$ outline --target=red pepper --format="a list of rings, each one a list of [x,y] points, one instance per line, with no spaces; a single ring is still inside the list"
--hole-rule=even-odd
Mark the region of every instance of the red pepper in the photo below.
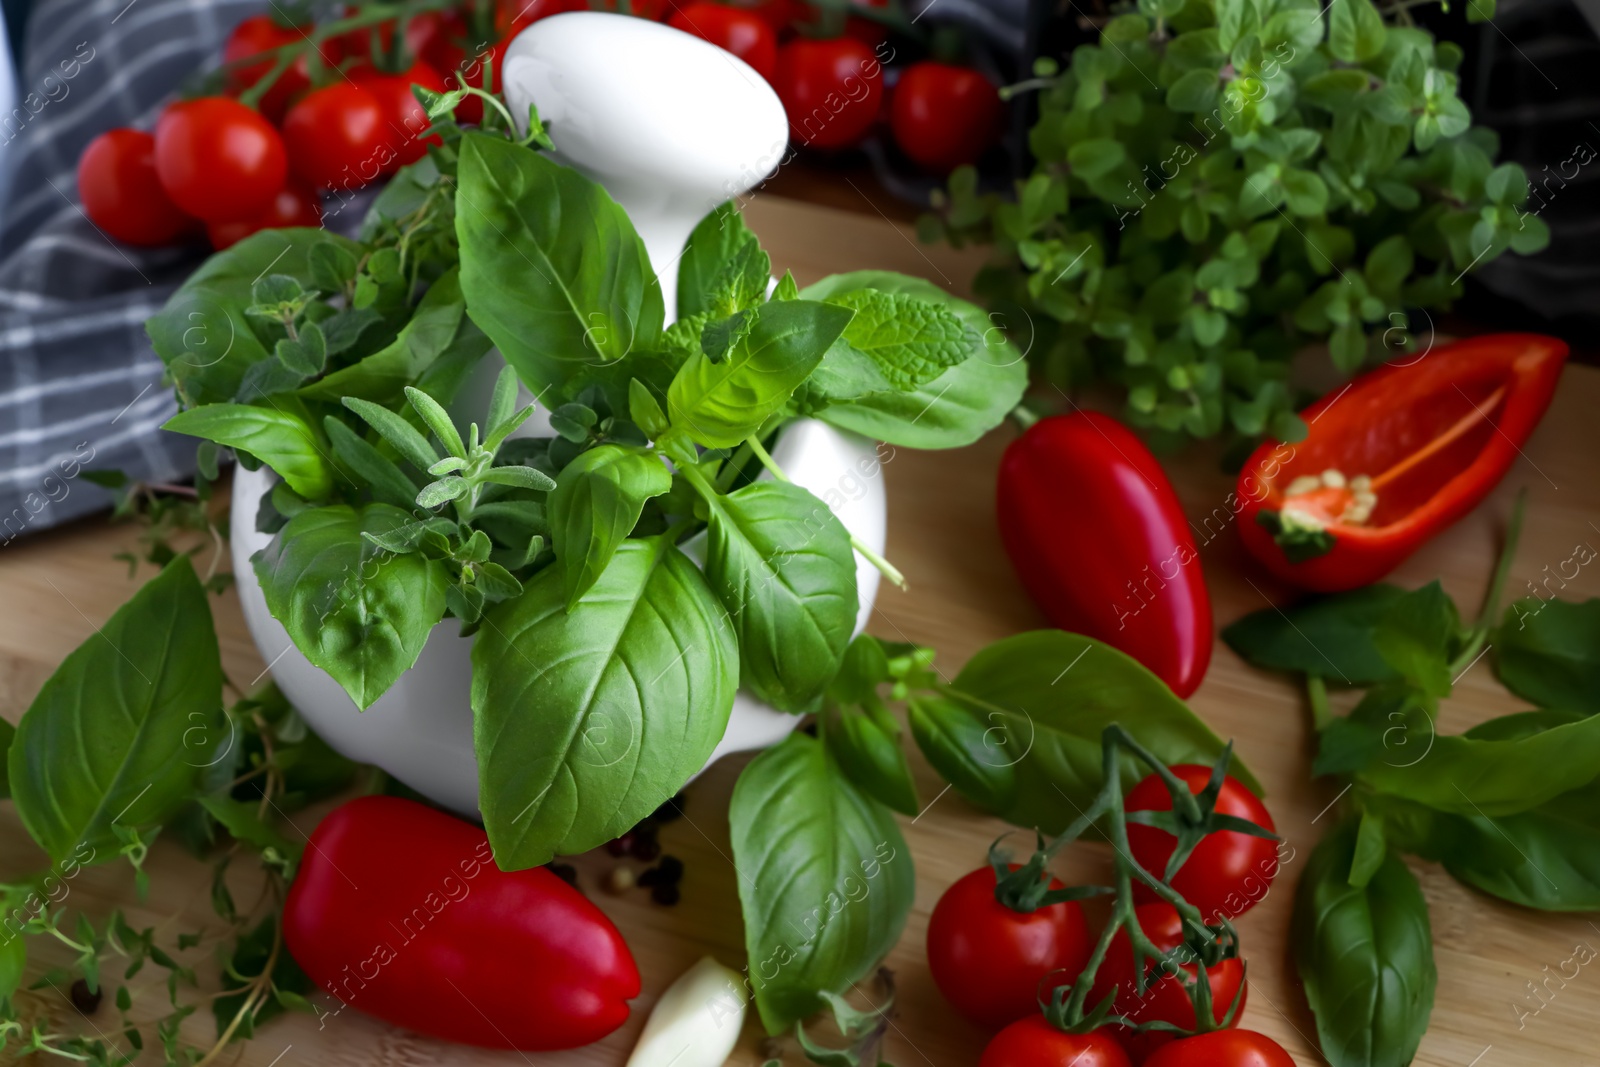
[[[348,802],[329,815],[313,833],[284,908],[285,945],[306,973],[337,1000],[399,1026],[445,1039],[484,1047],[530,1051],[572,1048],[594,1042],[620,1027],[629,1017],[628,1001],[640,992],[640,976],[630,950],[608,918],[584,896],[544,867],[508,872],[496,867],[483,829],[413,801],[371,795]]]
[[[1130,430],[1106,415],[1081,412],[1039,419],[1006,449],[998,474],[997,511],[1002,540],[1020,579],[1054,626],[1099,639],[1128,654],[1161,678],[1180,697],[1188,697],[1199,685],[1210,661],[1213,639],[1211,609],[1195,543],[1169,480],[1149,450]]]
[[[1301,412],[1310,429],[1306,439],[1296,444],[1264,443],[1242,469],[1237,492],[1240,534],[1248,550],[1278,577],[1301,588],[1329,592],[1353,589],[1380,579],[1428,540],[1473,509],[1505,475],[1550,403],[1569,349],[1563,341],[1535,334],[1496,334],[1456,342],[1404,363],[1382,365]]]

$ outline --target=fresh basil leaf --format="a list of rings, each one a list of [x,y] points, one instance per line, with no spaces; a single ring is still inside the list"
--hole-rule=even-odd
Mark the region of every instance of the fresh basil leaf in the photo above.
[[[756,240],[749,240],[739,245],[713,278],[709,291],[710,310],[714,317],[731,315],[739,311],[751,309],[765,301],[767,289],[771,283],[771,265],[769,257]]]
[[[412,317],[389,345],[344,368],[338,370],[299,390],[302,397],[337,403],[346,395],[384,403],[397,401],[405,386],[412,384],[448,350],[460,331],[465,309],[457,269],[452,267],[432,285],[420,300]]]
[[[1412,1061],[1430,1017],[1437,980],[1427,905],[1417,881],[1396,853],[1388,851],[1363,887],[1352,885],[1350,876],[1356,847],[1357,824],[1350,820],[1337,828],[1314,849],[1296,892],[1292,928],[1292,951],[1316,1022],[1321,1050],[1333,1067],[1404,1067]]]
[[[1380,654],[1373,634],[1377,625],[1395,603],[1407,594],[1400,587],[1379,583],[1345,593],[1319,597],[1285,608],[1267,608],[1248,615],[1222,630],[1222,638],[1236,653],[1259,668],[1317,675],[1335,683],[1351,685],[1371,685],[1398,678],[1397,670]]]
[[[1367,886],[1382,864],[1389,852],[1383,817],[1371,809],[1361,813],[1348,879],[1351,887],[1362,888]]]
[[[368,532],[380,538],[417,521],[404,511],[381,502],[358,508],[340,505],[307,509],[293,517],[251,560],[269,608],[307,659],[335,679],[360,709],[366,709],[414,664],[433,627],[444,617],[447,576],[443,564],[416,553],[394,555],[361,536]]]
[[[1579,603],[1531,598],[1513,602],[1492,641],[1498,678],[1514,693],[1540,706],[1600,713],[1600,598]]]
[[[1584,717],[1524,736],[1497,736],[1488,732],[1436,736],[1430,702],[1415,702],[1386,716],[1394,725],[1371,724],[1387,731],[1405,731],[1405,754],[1372,762],[1358,774],[1362,782],[1376,790],[1453,814],[1495,817],[1525,812],[1592,781],[1600,769],[1600,717]]]
[[[971,763],[1005,763],[1015,768],[1016,794],[1002,814],[1011,823],[1057,832],[1090,806],[1102,786],[1102,732],[1116,722],[1166,763],[1215,764],[1225,745],[1152,673],[1124,653],[1091,638],[1052,629],[1015,635],[981,649],[941,694],[961,707],[970,719],[958,736],[983,738],[983,749],[970,751]],[[1130,788],[1148,772],[1144,765],[1126,754],[1120,766],[1125,786]],[[1259,794],[1260,785],[1237,758],[1228,772]],[[988,798],[973,796],[981,806]]]
[[[678,264],[677,279],[678,289],[676,301],[677,319],[684,320],[701,313],[711,311],[714,304],[714,287],[723,268],[745,247],[758,244],[756,236],[748,228],[733,202],[729,201],[720,205],[702,219],[691,233]],[[764,277],[761,282],[763,295],[767,281]]]
[[[814,369],[853,316],[848,309],[807,300],[764,304],[752,312],[750,330],[723,359],[714,362],[702,352],[691,355],[674,377],[668,392],[668,409],[672,422],[698,443],[710,448],[732,448],[754,433],[789,400],[792,393]]]
[[[826,301],[840,295],[864,289],[907,296],[943,305],[955,313],[969,330],[970,355],[929,382],[911,389],[875,392],[827,405],[817,416],[841,428],[896,445],[920,449],[940,449],[966,446],[1001,423],[1020,401],[1027,386],[1027,367],[1023,354],[1006,340],[1000,327],[982,308],[954,297],[926,280],[886,271],[861,271],[827,277],[800,292],[801,299]]]
[[[246,369],[271,355],[271,350],[261,342],[244,310],[253,304],[252,285],[269,272],[293,278],[305,285],[312,285],[313,257],[318,248],[331,247],[354,255],[359,249],[355,243],[322,228],[265,229],[208,258],[171,297],[163,309],[146,322],[146,331],[186,407],[229,401],[236,395]]]
[[[1380,654],[1401,676],[1435,697],[1448,696],[1452,683],[1449,658],[1452,646],[1461,628],[1461,622],[1455,605],[1437,580],[1396,599],[1373,628],[1373,640]]]
[[[850,643],[858,608],[854,556],[847,531],[826,505],[806,490],[790,483],[762,480],[710,501],[705,577],[728,611],[738,640],[742,685],[773,706],[795,713],[811,709],[839,668],[846,648]]]
[[[655,539],[624,541],[592,589],[569,614],[563,577],[550,567],[529,579],[521,596],[491,609],[473,647],[473,703],[482,811],[498,864],[507,870],[547,863],[554,855],[582,852],[620,835],[672,797],[704,763],[724,734],[737,685],[737,651],[726,614],[699,572],[677,548]]]
[[[907,758],[901,744],[899,730],[886,709],[878,717],[863,711],[844,709],[826,722],[825,743],[838,766],[853,783],[870,797],[894,810],[910,816],[918,815],[920,805]]]
[[[658,456],[606,443],[582,453],[561,471],[547,503],[554,550],[562,565],[567,610],[572,610],[605,570],[619,546],[636,526],[646,502],[671,490],[672,475]]]
[[[8,766],[8,755],[15,736],[16,730],[8,721],[0,718],[0,799],[5,799],[11,797]]]
[[[198,802],[236,839],[254,846],[259,851],[274,850],[286,860],[298,861],[304,848],[304,842],[292,842],[262,818],[259,803],[238,800],[225,796],[204,796]]]
[[[11,930],[6,930],[0,940],[0,1011],[10,1012],[12,996],[21,988],[25,974],[27,959],[26,938]],[[0,907],[7,916],[11,915],[20,903],[7,895],[0,895]]]
[[[911,855],[891,813],[855,788],[820,741],[797,732],[753,760],[740,775],[730,804],[730,836],[738,873],[750,977],[760,1017],[768,1032],[776,1035],[822,1006],[822,992],[842,992],[870,971],[899,939],[914,897],[915,881]]]
[[[975,806],[990,812],[1006,811],[1013,806],[1018,789],[1015,757],[1004,750],[1002,733],[992,731],[989,723],[975,716],[960,704],[934,695],[916,695],[907,701],[908,719],[912,735],[924,755],[937,772]]]
[[[325,498],[332,489],[332,472],[314,432],[305,420],[287,410],[231,404],[207,404],[179,412],[163,425],[166,430],[204,438],[224,446],[247,452],[272,467],[297,494],[312,500]]]
[[[572,371],[586,363],[621,361],[633,348],[648,349],[660,335],[664,316],[662,297],[643,244],[626,213],[601,186],[576,171],[499,137],[469,131],[461,141],[456,224],[461,256],[460,283],[471,315],[534,392],[563,383]]]
[[[271,356],[249,366],[242,377],[237,391],[232,400],[237,403],[252,404],[263,399],[296,391],[310,376],[302,371],[293,369],[284,362],[280,354],[276,353]]]
[[[222,676],[216,635],[208,599],[187,556],[180,556],[149,581],[83,644],[70,653],[40,691],[19,725],[8,756],[10,785],[17,812],[34,840],[57,862],[85,849],[109,859],[121,846],[116,830],[155,826],[199,793],[205,767],[218,758],[213,749],[226,735],[221,699]]]

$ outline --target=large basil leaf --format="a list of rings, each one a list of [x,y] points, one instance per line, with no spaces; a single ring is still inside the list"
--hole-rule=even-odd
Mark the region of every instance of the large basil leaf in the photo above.
[[[1331,681],[1351,685],[1370,685],[1398,678],[1397,670],[1381,655],[1373,636],[1376,625],[1407,591],[1396,586],[1380,583],[1345,593],[1320,597],[1286,608],[1269,608],[1251,613],[1223,630],[1221,636],[1228,646],[1252,664],[1265,669],[1298,672],[1321,676]]]
[[[813,301],[775,301],[741,314],[748,317],[738,339],[721,359],[714,360],[703,351],[692,354],[677,372],[668,391],[668,410],[673,423],[698,443],[710,448],[732,448],[756,431],[787,402],[796,388],[807,378],[849,322],[853,313],[848,309]]]
[[[1025,356],[1009,343],[983,308],[957,298],[923,279],[886,271],[860,271],[826,277],[801,292],[802,298],[827,301],[862,289],[901,295],[942,305],[953,311],[966,327],[970,355],[931,380],[909,389],[886,389],[827,405],[818,416],[837,426],[889,444],[920,449],[954,448],[970,444],[998,425],[1020,401],[1028,383]]]
[[[58,863],[83,847],[113,855],[121,846],[115,828],[135,829],[159,824],[200,791],[204,769],[219,759],[216,748],[227,735],[221,704],[222,675],[211,607],[187,556],[177,558],[135,594],[96,633],[70,653],[40,691],[20,723],[8,757],[10,785],[18,813],[33,839]]]
[[[414,664],[432,628],[443,618],[448,578],[443,564],[417,553],[395,555],[361,536],[365,532],[381,538],[416,522],[404,511],[388,504],[374,503],[358,508],[342,505],[306,509],[296,515],[251,559],[269,608],[307,659],[333,677],[361,710],[367,708]]]
[[[568,611],[593,586],[619,546],[637,524],[647,499],[670,492],[673,476],[657,456],[614,445],[603,445],[587,450],[561,470],[547,504],[554,550],[563,567]]]
[[[987,811],[1003,812],[1013,805],[1017,792],[1016,760],[1004,748],[1004,734],[991,732],[989,723],[975,716],[960,704],[936,695],[915,695],[907,701],[908,723],[918,746],[935,770],[973,804]]]
[[[1102,786],[1102,732],[1116,722],[1166,763],[1214,764],[1225,745],[1161,682],[1138,662],[1110,646],[1081,635],[1043,629],[1006,638],[979,651],[942,694],[965,711],[970,721],[948,736],[981,739],[983,749],[970,752],[970,762],[1015,767],[1015,795],[999,814],[1018,825],[1058,831],[1090,806]],[[1123,755],[1120,769],[1127,788],[1149,773],[1134,757]],[[1229,772],[1259,794],[1261,786],[1236,758]],[[970,799],[981,805],[993,802],[992,789]]]
[[[208,439],[222,445],[249,453],[272,467],[297,494],[308,499],[322,499],[332,490],[332,469],[312,428],[298,415],[283,409],[224,403],[207,405],[179,412],[164,424],[163,429]]]
[[[1341,825],[1315,848],[1297,889],[1292,924],[1292,952],[1316,1021],[1322,1052],[1333,1067],[1401,1067],[1411,1062],[1429,1021],[1437,979],[1427,906],[1417,881],[1397,854],[1389,851],[1363,888],[1350,882],[1358,825],[1352,820]]]
[[[616,362],[655,343],[664,319],[662,296],[643,243],[624,211],[597,182],[500,137],[468,132],[461,142],[456,224],[461,260],[460,281],[470,314],[534,392],[563,381],[584,364]]]
[[[1396,599],[1375,625],[1372,636],[1380,654],[1399,675],[1434,697],[1448,696],[1452,686],[1450,651],[1461,628],[1458,610],[1437,580]]]
[[[726,265],[734,260],[737,254],[758,241],[753,232],[749,230],[735,205],[730,201],[720,205],[698,223],[686,243],[677,271],[678,290],[676,300],[677,318],[681,321],[711,310],[714,285]]]
[[[265,229],[208,258],[173,295],[162,310],[146,322],[146,330],[186,406],[224,402],[234,397],[248,367],[273,354],[257,337],[244,310],[252,304],[252,285],[268,273],[290,276],[312,290],[327,272],[313,268],[315,263],[343,262],[354,266],[360,246],[322,228]]]
[[[25,975],[27,959],[27,939],[7,930],[0,942],[0,1011],[10,1012],[10,1000],[20,988]],[[14,914],[20,902],[8,894],[0,894],[0,912],[9,915]]]
[[[1528,811],[1497,817],[1449,814],[1383,794],[1369,800],[1381,808],[1397,845],[1443,865],[1458,880],[1513,903],[1542,910],[1575,911],[1600,909],[1600,782],[1599,778]],[[1466,736],[1488,740],[1515,740],[1583,719],[1581,713],[1541,710],[1502,716],[1474,727]]]
[[[0,799],[8,798],[11,794],[10,789],[8,766],[8,755],[15,736],[15,728],[7,721],[0,718]]]
[[[624,541],[597,582],[569,614],[561,575],[547,567],[526,584],[522,595],[490,611],[472,649],[474,730],[480,777],[480,804],[498,864],[508,870],[547,863],[554,855],[582,852],[622,834],[670,798],[705,762],[724,733],[737,685],[737,651],[726,613],[695,566],[676,548],[655,539]]]
[[[1358,773],[1362,782],[1374,789],[1443,811],[1468,816],[1498,817],[1528,811],[1591,781],[1600,769],[1600,717],[1584,717],[1523,736],[1504,736],[1484,731],[1455,735],[1436,735],[1429,702],[1413,702],[1364,724],[1393,738],[1405,737],[1405,748],[1387,745],[1389,757],[1372,760]]]
[[[1503,683],[1516,694],[1541,706],[1600,713],[1600,598],[1579,603],[1529,598],[1512,603],[1493,641],[1497,673]]]
[[[789,483],[763,480],[711,500],[705,576],[726,607],[738,638],[742,684],[762,699],[780,709],[797,712],[811,709],[839,668],[843,652],[850,642],[858,608],[854,557],[847,531],[825,504],[803,488]]]
[[[822,1006],[820,992],[842,992],[868,972],[898,941],[915,894],[914,868],[909,851],[890,811],[863,795],[841,772],[821,741],[797,732],[750,763],[741,774],[730,802],[730,833],[744,919],[750,978],[761,1019],[769,1033],[777,1034]]]
[[[431,286],[395,340],[380,350],[299,390],[301,397],[338,403],[345,395],[385,403],[401,398],[405,386],[414,384],[436,361],[446,354],[461,335],[465,308],[456,267],[452,267]],[[477,345],[479,356],[489,350],[489,341],[481,332],[473,331],[461,339]]]

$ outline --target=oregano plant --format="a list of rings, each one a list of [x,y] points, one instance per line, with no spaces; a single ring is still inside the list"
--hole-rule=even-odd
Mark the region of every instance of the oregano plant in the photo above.
[[[1025,88],[1038,90],[1039,117],[1028,138],[1034,169],[1010,197],[978,193],[975,171],[957,170],[922,226],[925,238],[993,244],[994,257],[977,279],[979,292],[1003,314],[1044,378],[1064,387],[1105,379],[1125,392],[1127,419],[1164,443],[1222,435],[1297,440],[1303,432],[1286,374],[1289,357],[1309,343],[1325,341],[1333,363],[1343,372],[1426,346],[1432,320],[1420,310],[1445,307],[1462,294],[1464,275],[1508,250],[1530,255],[1548,244],[1548,228],[1528,207],[1527,177],[1516,163],[1495,164],[1497,137],[1472,123],[1456,85],[1462,50],[1412,24],[1406,4],[1380,6],[1361,0],[1139,0],[1137,8],[1105,23],[1098,43],[1076,48],[1064,64],[1043,58]],[[1492,16],[1494,4],[1474,1],[1466,7],[1470,22]]]

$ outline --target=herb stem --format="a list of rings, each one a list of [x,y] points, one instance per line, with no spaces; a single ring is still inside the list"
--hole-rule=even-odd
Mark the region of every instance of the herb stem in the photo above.
[[[1325,680],[1319,675],[1310,674],[1306,675],[1306,688],[1312,714],[1312,725],[1319,734],[1327,727],[1332,717]]]
[[[852,548],[876,568],[886,578],[897,587],[904,591],[907,587],[907,582],[903,574],[891,563],[872,547],[867,545],[846,528]],[[756,437],[746,438],[745,442],[767,470],[775,479],[789,484],[791,480],[778,465]]]

